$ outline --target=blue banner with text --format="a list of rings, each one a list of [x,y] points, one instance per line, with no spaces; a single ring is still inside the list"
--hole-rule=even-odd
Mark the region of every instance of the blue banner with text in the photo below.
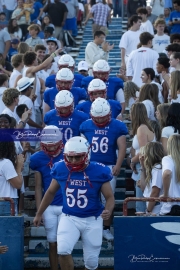
[[[115,217],[114,220],[114,270],[129,270],[133,269],[142,270],[161,270],[159,269],[167,270],[171,269],[176,270],[180,270],[180,217],[173,217],[168,216],[164,217]]]

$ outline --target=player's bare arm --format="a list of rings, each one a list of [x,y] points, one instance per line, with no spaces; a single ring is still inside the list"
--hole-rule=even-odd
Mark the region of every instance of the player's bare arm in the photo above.
[[[122,135],[124,136],[121,136],[117,139],[118,153],[117,161],[115,167],[114,165],[112,172],[113,170],[113,175],[118,176],[120,172],[121,166],[125,156],[126,152],[126,136]]]
[[[107,182],[103,184],[101,188],[101,191],[106,200],[106,203],[105,208],[102,213],[101,216],[104,220],[108,220],[110,217],[113,211],[115,203],[115,201],[112,189],[110,183],[111,182]]]

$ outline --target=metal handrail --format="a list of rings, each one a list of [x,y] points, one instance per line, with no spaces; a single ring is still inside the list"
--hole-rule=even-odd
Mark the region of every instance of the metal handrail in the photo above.
[[[0,197],[0,201],[9,201],[10,203],[10,208],[11,216],[15,216],[15,204],[13,199],[9,197]]]
[[[129,197],[125,199],[123,203],[123,216],[127,216],[128,212],[127,206],[128,202],[132,201],[136,201],[147,202],[147,201],[152,202],[180,202],[180,198],[176,198],[164,197],[151,197],[143,198]]]

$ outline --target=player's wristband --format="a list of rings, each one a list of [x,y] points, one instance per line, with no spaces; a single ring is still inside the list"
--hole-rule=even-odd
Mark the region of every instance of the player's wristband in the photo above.
[[[53,60],[57,55],[55,54],[57,53],[52,53],[51,56]]]

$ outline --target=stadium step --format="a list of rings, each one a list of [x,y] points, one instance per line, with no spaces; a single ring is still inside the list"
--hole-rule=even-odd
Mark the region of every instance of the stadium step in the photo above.
[[[120,39],[124,31],[126,31],[127,25],[127,20],[125,17],[123,20],[120,18],[112,18],[112,22],[109,24],[108,33],[106,40],[111,43],[109,44],[114,44],[114,49],[110,52],[108,61],[112,69],[110,76],[113,77],[119,72],[119,67],[121,66],[121,62],[119,45]],[[72,52],[71,55],[75,58],[76,66],[77,66],[79,61],[85,60],[85,49],[87,45],[87,43],[93,40],[92,31],[92,20],[89,20],[85,28],[83,28],[83,36],[82,41],[81,39],[81,44],[79,44],[79,48],[80,48],[78,52]],[[82,35],[78,35],[77,39],[78,41],[81,36],[82,38]]]

